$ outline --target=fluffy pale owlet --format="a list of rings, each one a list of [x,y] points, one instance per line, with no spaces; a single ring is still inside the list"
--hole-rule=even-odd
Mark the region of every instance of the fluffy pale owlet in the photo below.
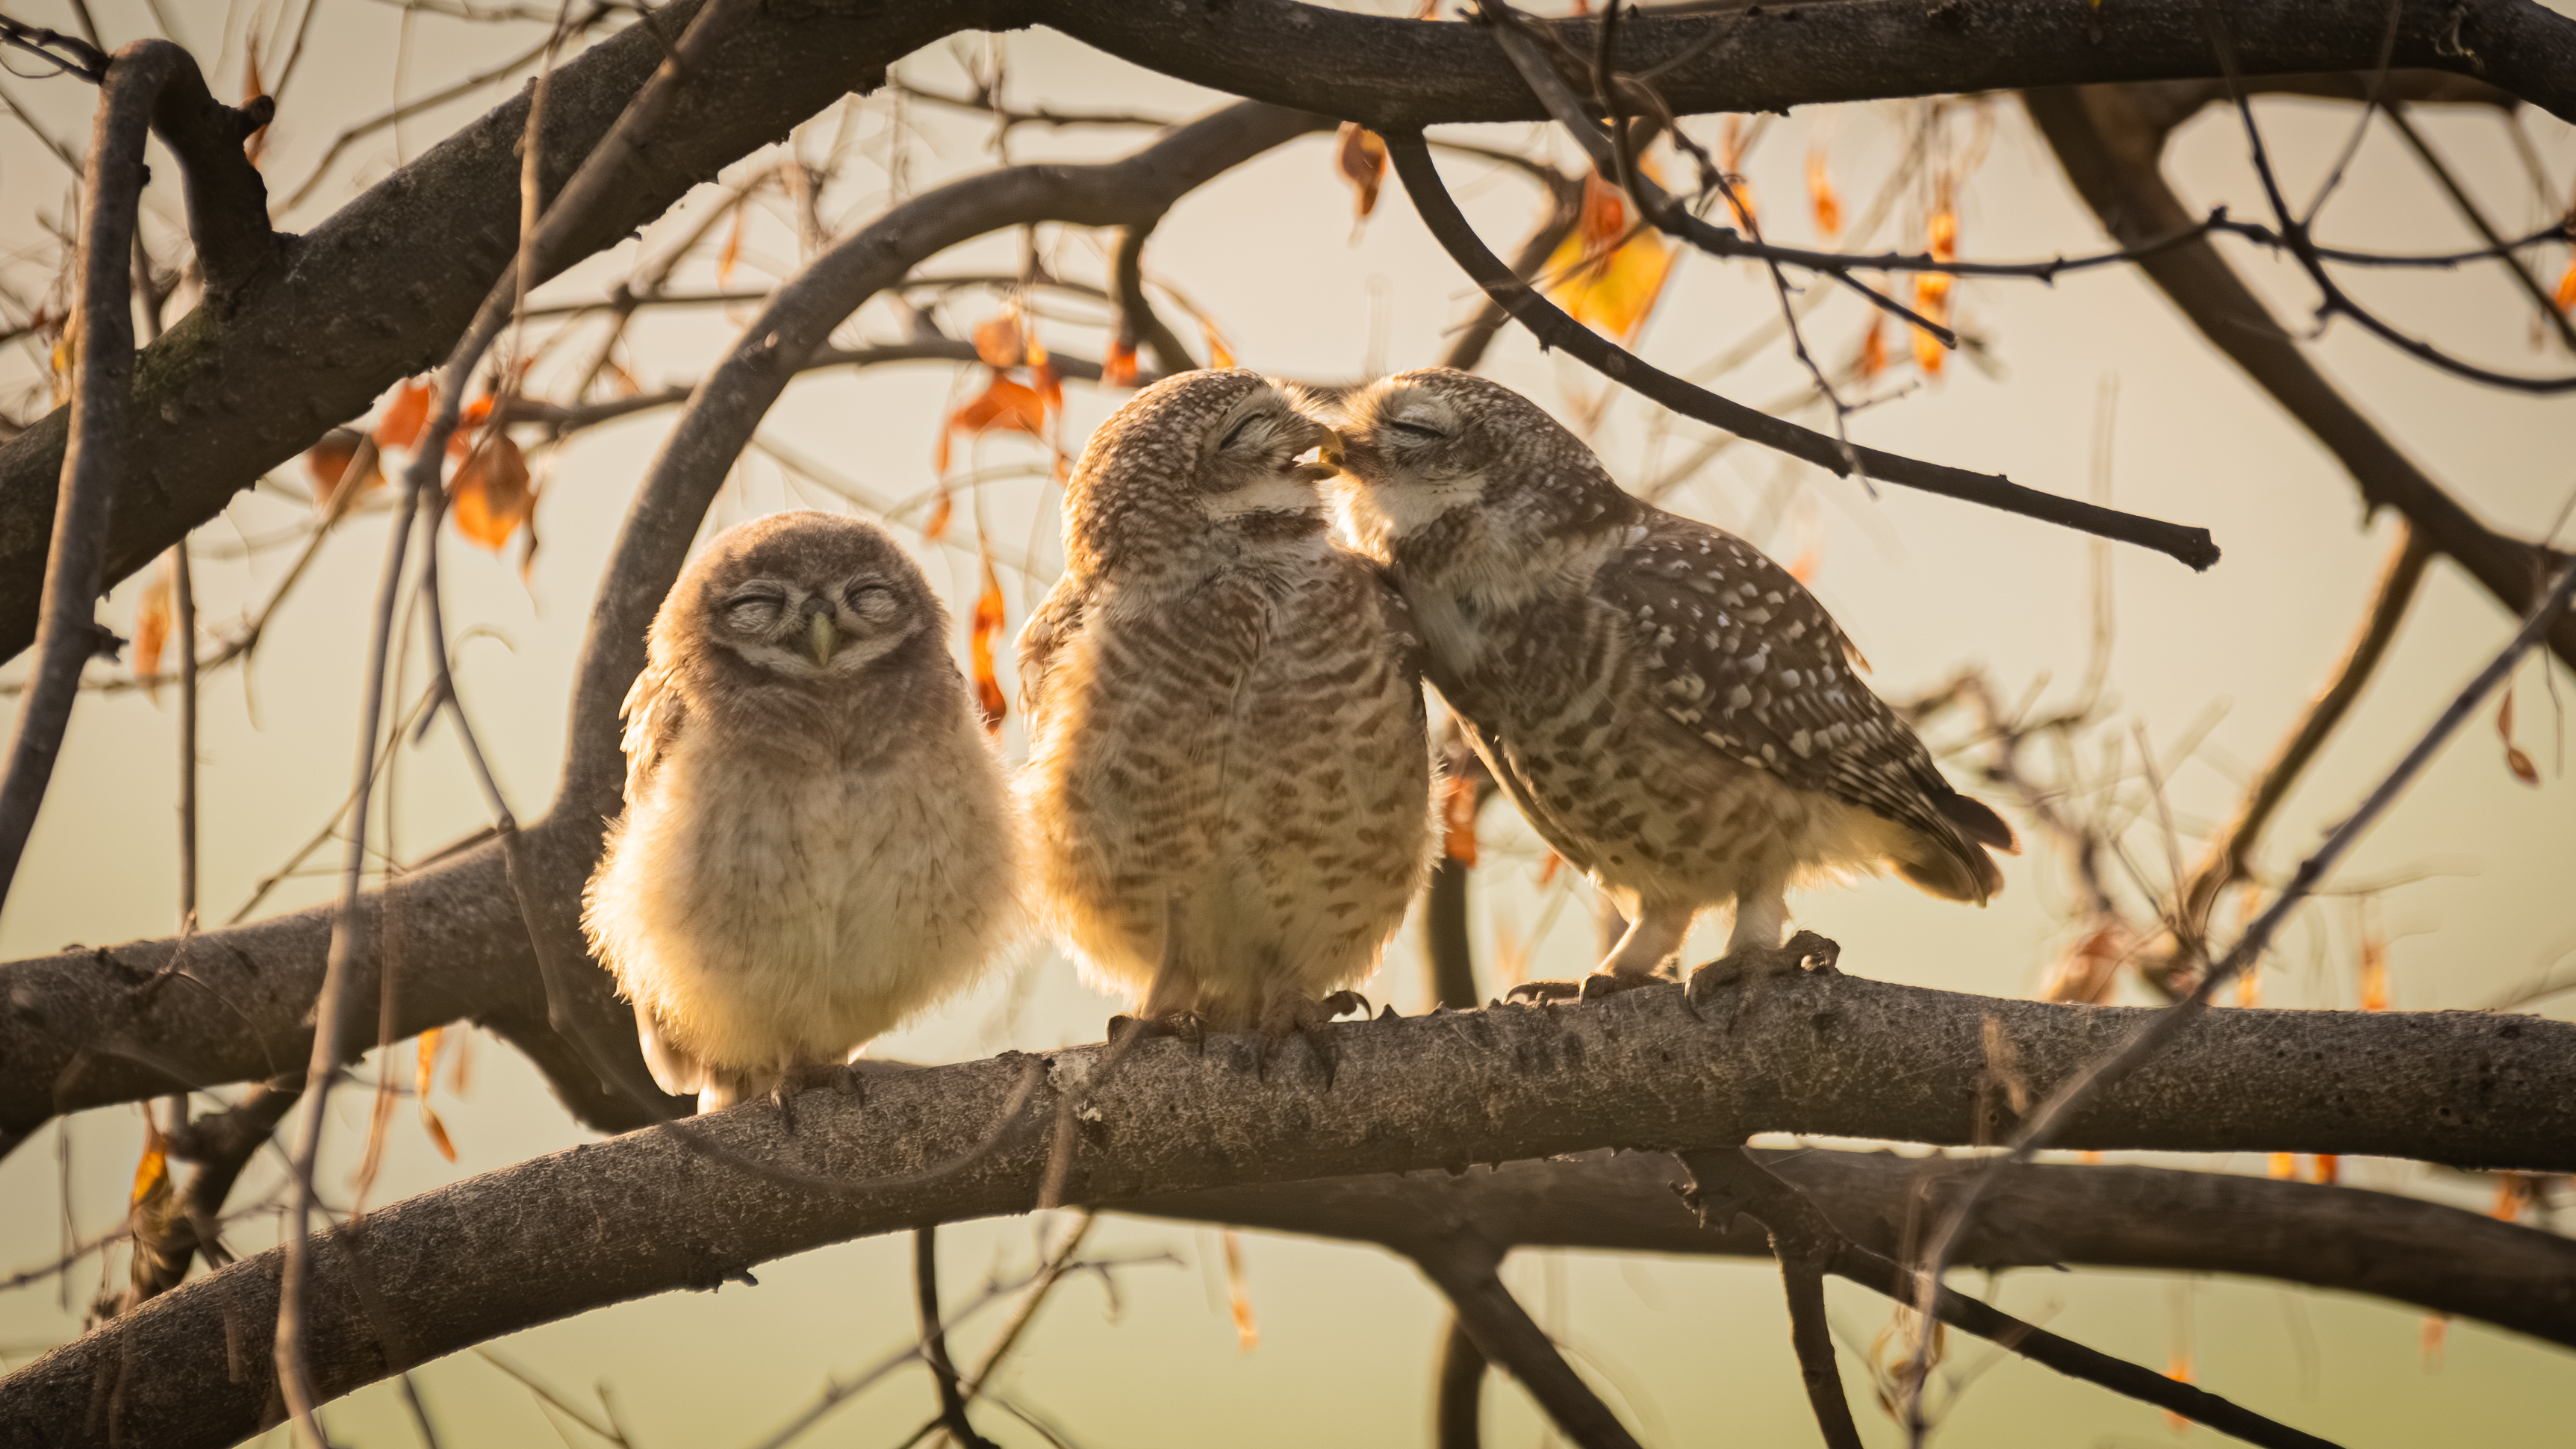
[[[1094,434],[1066,490],[1065,575],[1022,633],[1019,668],[1032,743],[1028,796],[1048,923],[1094,981],[1132,991],[1149,1020],[1194,1015],[1205,1028],[1304,1031],[1322,1048],[1315,997],[1356,984],[1374,969],[1425,870],[1430,837],[1428,750],[1411,627],[1401,600],[1370,561],[1333,543],[1319,481],[1334,469],[1300,456],[1333,446],[1332,434],[1256,372],[1229,370],[1185,373],[1140,391]]]
[[[651,627],[649,663],[626,700],[627,805],[587,891],[584,924],[596,953],[634,1004],[646,1060],[665,1091],[696,1092],[703,1111],[779,1086],[796,1067],[844,1061],[869,1040],[972,982],[1014,925],[1021,853],[1006,778],[946,646],[947,614],[918,569],[879,527],[812,511],[767,516],[717,535],[679,578]]]
[[[1678,949],[1699,910],[1734,903],[1733,936],[1710,985],[1750,969],[1781,970],[1786,887],[1806,877],[1892,866],[1934,896],[1983,904],[2002,884],[1987,848],[2013,849],[2013,832],[1991,809],[1952,790],[1912,730],[1855,677],[1840,629],[1796,580],[1739,538],[1648,505],[1620,490],[1584,444],[1527,399],[1483,378],[1445,369],[1406,373],[1376,383],[1347,402],[1344,499],[1355,534],[1405,591],[1426,644],[1426,672],[1459,715],[1496,778],[1548,843],[1602,886],[1633,922],[1589,985],[1593,993],[1646,982]]]

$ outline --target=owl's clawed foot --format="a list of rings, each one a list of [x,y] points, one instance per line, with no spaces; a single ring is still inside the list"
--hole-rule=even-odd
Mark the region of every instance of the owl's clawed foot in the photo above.
[[[1695,1012],[1719,990],[1742,981],[1753,987],[1767,979],[1806,971],[1822,975],[1838,974],[1839,944],[1812,931],[1800,930],[1782,947],[1742,946],[1699,968],[1689,979],[1684,1002]],[[1744,1000],[1749,1001],[1754,992],[1748,988]]]
[[[1330,1089],[1337,1075],[1341,1052],[1333,1037],[1336,1029],[1330,1024],[1334,1016],[1355,1012],[1365,1017],[1370,1007],[1366,999],[1353,991],[1341,990],[1316,1000],[1290,995],[1273,999],[1258,1026],[1257,1074],[1266,1080],[1267,1068],[1290,1036],[1303,1036],[1323,1072],[1325,1087]]]
[[[786,1068],[774,1082],[768,1095],[780,1114],[782,1131],[790,1135],[795,1131],[794,1100],[808,1091],[827,1088],[840,1095],[855,1095],[864,1099],[864,1086],[856,1067],[843,1063],[799,1063]]]
[[[1536,1002],[1573,1001],[1592,1002],[1631,990],[1669,983],[1670,978],[1655,974],[1613,970],[1595,972],[1578,981],[1531,981],[1518,984],[1506,993],[1505,1000]]]
[[[1121,1014],[1110,1017],[1105,1040],[1115,1044],[1126,1034],[1140,1030],[1145,1037],[1168,1036],[1188,1041],[1199,1055],[1204,1055],[1208,1028],[1205,1018],[1194,1010],[1180,1009],[1142,1018]]]

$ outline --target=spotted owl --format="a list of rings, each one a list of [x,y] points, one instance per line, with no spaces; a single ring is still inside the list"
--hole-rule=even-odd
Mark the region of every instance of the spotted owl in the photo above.
[[[584,924],[595,952],[634,1004],[646,1060],[665,1091],[696,1094],[704,1111],[780,1085],[797,1067],[844,1061],[871,1039],[973,982],[1015,925],[1023,854],[1007,778],[946,646],[948,615],[919,570],[880,527],[818,512],[785,512],[719,533],[681,575],[653,621],[648,664],[625,701],[626,805],[586,893]]]
[[[1389,377],[1348,399],[1341,499],[1354,537],[1387,567],[1410,603],[1426,645],[1426,668],[1497,780],[1550,845],[1599,884],[1633,923],[1588,984],[1593,993],[1652,981],[1704,908],[1734,905],[1732,937],[1714,980],[1785,966],[1779,947],[1789,885],[1889,866],[1936,897],[1982,904],[2003,885],[1988,849],[2014,850],[2014,833],[1990,808],[1953,790],[1910,728],[1853,673],[1849,641],[1795,578],[1734,535],[1654,508],[1619,489],[1586,446],[1526,398],[1483,378],[1438,368]]]
[[[1096,984],[1131,993],[1148,1020],[1194,1017],[1204,1028],[1308,1031],[1322,1050],[1315,999],[1369,976],[1427,868],[1430,840],[1429,759],[1414,637],[1405,605],[1371,562],[1333,542],[1320,483],[1334,436],[1257,372],[1192,371],[1143,389],[1092,437],[1065,491],[1065,575],[1021,635],[1018,666],[1033,749],[1027,775],[1039,891],[1050,927]]]

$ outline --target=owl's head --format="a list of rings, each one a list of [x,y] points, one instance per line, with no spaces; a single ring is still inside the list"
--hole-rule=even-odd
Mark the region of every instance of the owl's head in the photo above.
[[[1064,542],[1068,570],[1077,574],[1167,564],[1209,548],[1233,548],[1323,533],[1327,525],[1320,481],[1333,475],[1337,441],[1331,428],[1301,409],[1290,390],[1249,369],[1189,371],[1140,390],[1093,434],[1066,488]]]
[[[812,511],[790,511],[759,518],[716,535],[681,575],[656,618],[650,645],[657,665],[697,664],[688,676],[759,685],[785,684],[809,689],[859,679],[894,656],[907,658],[925,646],[944,659],[945,611],[920,571],[883,529],[867,521]]]
[[[1530,400],[1487,378],[1439,367],[1397,374],[1360,389],[1344,401],[1341,425],[1343,479],[1339,494],[1352,533],[1369,552],[1389,562],[1422,549],[1494,551],[1509,555],[1633,521],[1641,506],[1617,487],[1586,445]]]

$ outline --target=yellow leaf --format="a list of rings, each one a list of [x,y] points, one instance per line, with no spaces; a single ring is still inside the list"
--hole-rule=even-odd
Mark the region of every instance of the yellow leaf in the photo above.
[[[2275,1180],[2294,1180],[2297,1174],[2294,1154],[2283,1152],[2275,1152],[2268,1155],[2268,1176]]]
[[[524,454],[510,438],[496,431],[485,444],[472,451],[451,482],[451,511],[460,534],[497,553],[517,529],[532,518],[534,499]]]
[[[2562,311],[2576,312],[2576,258],[2571,258],[2570,265],[2555,289],[2555,301]]]
[[[1625,210],[1615,190],[1587,175],[1583,223],[1554,251],[1545,272],[1559,279],[1549,290],[1552,297],[1576,320],[1623,341],[1632,340],[1658,300],[1671,265],[1670,251],[1662,236],[1644,230],[1626,238]]]
[[[145,1136],[144,1149],[136,1170],[129,1202],[133,1206],[143,1205],[148,1201],[168,1196],[169,1188],[166,1138],[147,1105],[145,1116]]]
[[[972,337],[978,356],[989,368],[1002,369],[1019,365],[1026,350],[1017,316],[1007,310],[974,327]]]

